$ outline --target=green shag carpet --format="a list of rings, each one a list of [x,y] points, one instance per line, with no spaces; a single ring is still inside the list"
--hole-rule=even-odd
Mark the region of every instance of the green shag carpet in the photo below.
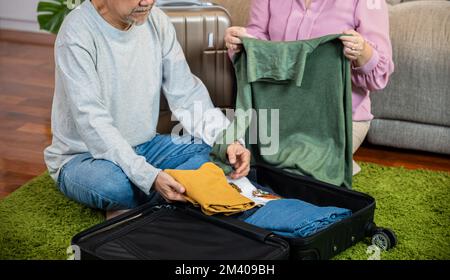
[[[361,162],[362,172],[354,177],[353,189],[375,196],[377,203],[375,218],[377,225],[394,229],[399,241],[397,247],[390,251],[381,253],[380,258],[384,260],[401,260],[450,259],[450,173],[387,167]],[[23,186],[0,202],[0,259],[67,259],[66,249],[70,244],[71,237],[80,231],[103,221],[104,213],[89,209],[67,199],[57,190],[48,174],[43,174]],[[365,260],[371,255],[366,252],[370,244],[369,239],[356,245],[334,258],[340,260],[352,259]]]

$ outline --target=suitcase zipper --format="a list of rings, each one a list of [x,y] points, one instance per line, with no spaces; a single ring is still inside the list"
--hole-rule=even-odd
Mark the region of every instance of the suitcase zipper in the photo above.
[[[100,234],[106,231],[108,231],[117,227],[127,222],[131,221],[140,217],[144,214],[141,213],[126,219],[122,221],[120,221],[114,224],[107,226],[96,231],[88,234],[82,237],[78,242],[82,242],[83,240],[88,239],[95,235]]]

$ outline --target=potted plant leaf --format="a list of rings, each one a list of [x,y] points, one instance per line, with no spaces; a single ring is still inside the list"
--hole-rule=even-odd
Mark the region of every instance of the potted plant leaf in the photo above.
[[[37,8],[38,16],[38,22],[41,30],[45,30],[50,32],[54,34],[57,34],[62,23],[66,15],[85,0],[47,0],[45,1],[40,1]]]

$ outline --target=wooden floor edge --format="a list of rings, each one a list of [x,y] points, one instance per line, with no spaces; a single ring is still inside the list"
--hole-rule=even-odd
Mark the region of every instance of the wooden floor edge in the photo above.
[[[0,40],[3,41],[32,44],[41,45],[46,45],[53,46],[56,38],[56,35],[48,33],[41,33],[24,31],[5,29],[0,29]]]

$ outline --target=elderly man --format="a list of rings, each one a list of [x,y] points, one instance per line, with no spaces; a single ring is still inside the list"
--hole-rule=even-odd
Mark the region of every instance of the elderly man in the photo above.
[[[190,71],[169,18],[159,9],[153,6],[154,0],[87,0],[65,18],[55,42],[56,79],[52,113],[53,142],[44,152],[45,158],[50,174],[60,189],[67,197],[91,207],[111,211],[133,208],[145,202],[184,201],[184,188],[162,169],[196,169],[209,160],[210,149],[219,133],[229,125],[228,119],[212,103],[205,87]],[[156,133],[161,90],[165,96],[173,113],[189,133],[176,141],[169,135],[161,135]],[[227,150],[230,163],[234,166],[233,179],[245,176],[249,173],[250,152],[236,141],[229,145]],[[193,108],[209,113],[194,117],[199,111]]]

